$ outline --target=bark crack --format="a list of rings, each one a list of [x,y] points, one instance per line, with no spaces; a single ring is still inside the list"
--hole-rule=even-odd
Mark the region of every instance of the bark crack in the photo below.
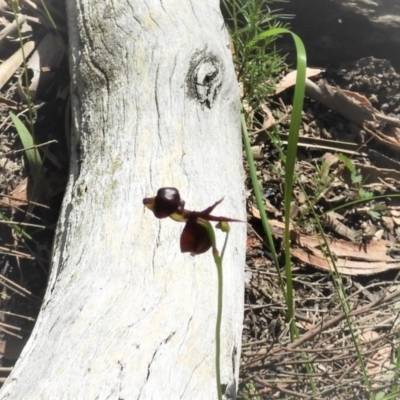
[[[148,370],[146,378],[146,381],[148,381],[151,371],[151,367],[154,360],[158,352],[164,344],[168,343],[173,336],[174,336],[176,332],[174,330],[169,336],[159,343],[159,344],[154,352],[152,357],[148,365]]]

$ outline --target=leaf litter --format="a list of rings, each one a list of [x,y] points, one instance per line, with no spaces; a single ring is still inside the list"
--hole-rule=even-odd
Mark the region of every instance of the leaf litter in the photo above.
[[[297,326],[301,336],[291,344],[287,325],[284,319],[285,301],[282,295],[277,272],[264,242],[260,218],[249,179],[247,193],[249,221],[249,238],[247,244],[247,272],[241,380],[245,383],[251,381],[259,398],[297,398],[330,399],[369,398],[370,389],[366,387],[360,363],[342,305],[345,296],[355,334],[374,393],[382,395],[394,381],[394,355],[398,346],[400,295],[400,168],[400,76],[387,61],[369,57],[342,66],[335,70],[315,70],[315,76],[310,70],[306,85],[306,96],[299,136],[296,171],[297,184],[294,189],[291,217],[291,251]],[[261,127],[251,126],[253,147],[261,154],[256,163],[272,234],[279,250],[282,242],[285,217],[278,211],[283,209],[284,169],[280,154],[285,151],[290,120],[292,90],[290,86],[295,79],[295,72],[288,77],[284,77],[274,98],[264,104],[256,114]],[[304,370],[306,360],[312,365],[312,374]],[[325,236],[318,230],[316,214]],[[311,391],[310,378],[317,391]],[[337,291],[337,282],[344,292]]]

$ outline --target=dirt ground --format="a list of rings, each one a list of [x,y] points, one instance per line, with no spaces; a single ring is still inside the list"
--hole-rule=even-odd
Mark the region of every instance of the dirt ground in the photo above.
[[[387,61],[370,57],[341,65],[338,69],[328,69],[311,78],[324,92],[325,96],[315,96],[313,84],[308,85],[300,135],[296,171],[298,182],[295,186],[291,217],[293,224],[291,234],[296,324],[300,337],[291,344],[287,324],[284,318],[285,303],[278,275],[263,237],[258,210],[248,181],[248,207],[249,217],[245,322],[242,358],[242,383],[256,399],[289,398],[327,398],[331,399],[368,398],[368,389],[364,387],[360,363],[354,347],[352,334],[359,343],[366,370],[372,379],[372,389],[377,393],[385,390],[390,380],[399,329],[399,257],[400,221],[397,216],[400,209],[399,186],[400,116],[399,92],[400,76]],[[283,230],[283,168],[279,149],[285,150],[291,105],[291,88],[265,103],[261,124],[267,129],[253,134],[253,147],[266,207],[276,246],[280,253]],[[346,118],[348,96],[367,106],[366,121],[358,118],[360,110],[356,108]],[[280,121],[280,143],[270,137],[275,121]],[[350,328],[342,298],[346,298],[352,320],[353,332]],[[312,362],[312,372],[304,370],[305,360]],[[327,254],[328,246],[336,262],[334,267]],[[317,215],[326,238],[322,237],[316,222]],[[311,392],[310,375],[319,395]],[[381,114],[390,119],[379,120]],[[378,119],[370,116],[378,112]],[[381,196],[373,200],[367,200],[373,196]],[[335,107],[335,112],[325,104]]]
[[[398,271],[400,267],[400,161],[400,77],[387,60],[366,57],[317,72],[310,79],[302,120],[296,170],[296,183],[291,215],[293,271],[298,340],[290,342],[283,297],[278,273],[266,244],[251,186],[247,178],[248,231],[241,387],[247,389],[247,398],[262,399],[284,398],[331,399],[368,398],[368,389],[364,387],[359,357],[353,343],[357,340],[374,392],[384,391],[392,382],[393,360],[398,345],[400,294]],[[45,291],[52,241],[68,173],[68,70],[65,19],[58,13],[53,14],[60,31],[56,35],[45,17],[28,9],[21,9],[21,15],[26,17],[22,36],[44,46],[43,54],[51,52],[57,55],[36,68],[31,66],[29,80],[31,101],[36,111],[33,117],[36,144],[40,146],[46,190],[38,203],[28,202],[32,194],[32,172],[26,160],[20,137],[10,120],[9,113],[14,112],[29,129],[30,119],[22,69],[9,67],[10,77],[0,89],[0,191],[1,195],[0,274],[0,357],[2,382],[6,378],[31,332]],[[285,152],[293,89],[289,87],[266,101],[258,118],[263,128],[250,126],[253,148],[266,208],[276,246],[283,262],[282,246],[284,170],[280,151]],[[0,52],[3,64],[21,47],[15,30],[5,36]],[[327,252],[327,246],[333,254],[338,273],[333,273]],[[13,20],[12,15],[5,13],[0,21],[5,29]],[[316,215],[321,223],[327,242],[322,237],[316,222]],[[304,370],[305,361],[312,363],[312,370]],[[349,101],[358,104],[348,114]],[[350,309],[345,310],[344,297]],[[35,70],[39,77],[34,84]],[[349,315],[353,321],[349,329]]]

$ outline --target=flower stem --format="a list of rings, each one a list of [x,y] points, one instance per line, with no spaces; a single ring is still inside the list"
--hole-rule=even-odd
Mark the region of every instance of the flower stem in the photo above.
[[[214,246],[213,251],[214,260],[217,268],[218,282],[218,295],[217,310],[216,329],[215,333],[216,353],[215,364],[216,362],[216,378],[217,386],[218,400],[222,400],[221,372],[220,360],[221,344],[221,324],[222,320],[223,298],[223,274],[222,263],[224,254],[228,240],[229,232],[226,232],[225,240],[221,255],[218,254],[218,250]]]

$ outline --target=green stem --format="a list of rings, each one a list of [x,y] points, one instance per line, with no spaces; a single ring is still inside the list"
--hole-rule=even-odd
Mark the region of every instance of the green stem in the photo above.
[[[222,400],[221,371],[221,329],[223,305],[223,274],[222,263],[228,240],[229,234],[229,224],[226,222],[220,222],[216,227],[226,233],[224,244],[220,256],[216,244],[216,239],[214,230],[209,221],[199,219],[197,222],[206,228],[209,237],[212,245],[212,252],[215,264],[217,268],[218,284],[217,318],[216,321],[215,337],[216,349],[215,359],[218,400]]]
[[[223,284],[222,261],[222,257],[218,256],[217,250],[215,255],[214,253],[214,259],[217,267],[218,281],[218,297],[217,310],[216,329],[215,333],[216,351],[216,378],[217,386],[218,400],[222,400],[221,374],[220,361],[220,350],[221,346],[220,341],[221,327],[222,317],[223,295]]]
[[[227,231],[224,244],[220,257],[215,246],[213,249],[213,254],[215,263],[217,268],[218,282],[218,295],[217,310],[216,329],[215,333],[216,351],[216,378],[217,386],[218,400],[222,400],[221,370],[220,362],[221,344],[221,325],[222,321],[223,299],[223,274],[222,263],[228,239],[229,233]]]

